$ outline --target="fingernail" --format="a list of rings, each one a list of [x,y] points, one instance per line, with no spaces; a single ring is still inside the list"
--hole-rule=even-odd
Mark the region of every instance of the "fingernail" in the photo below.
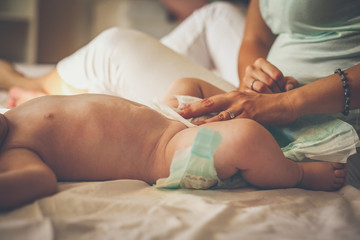
[[[286,91],[288,91],[294,89],[294,85],[290,83],[286,86]]]
[[[193,124],[198,126],[203,124],[206,122],[204,121],[199,121],[197,122],[193,122]]]

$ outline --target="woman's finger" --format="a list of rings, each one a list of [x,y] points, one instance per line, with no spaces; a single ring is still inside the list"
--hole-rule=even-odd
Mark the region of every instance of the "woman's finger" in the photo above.
[[[272,89],[274,93],[277,92],[281,92],[282,88],[283,90],[285,85],[284,77],[281,71],[276,67],[266,60],[262,58],[258,58],[254,63],[254,67],[255,66],[261,70],[263,78],[258,80],[261,80],[266,84]],[[258,73],[260,72],[259,70]]]
[[[210,97],[202,99],[203,100],[188,105],[181,109],[180,109],[179,113],[182,117],[187,118],[195,117],[203,115],[210,113],[218,112],[226,108],[229,103],[230,99],[226,95],[228,94],[221,94]]]
[[[233,112],[229,110],[223,110],[225,111],[221,111],[220,113],[213,117],[202,121],[196,122],[193,123],[196,125],[201,125],[207,123],[221,121],[231,120],[235,118],[236,118],[236,114]]]
[[[261,81],[257,79],[253,79],[253,80],[250,85],[250,89],[256,92],[261,93],[266,93],[270,94],[273,93],[273,90],[269,88],[269,86],[265,84]]]
[[[242,90],[245,91],[249,89],[249,90],[260,93],[273,93],[273,90],[265,83],[263,83],[267,81],[265,79],[267,78],[263,72],[255,66],[253,65],[249,65],[251,66],[247,66],[245,70],[245,74],[242,81],[243,83],[241,87]]]
[[[299,82],[294,78],[292,77],[286,76],[288,77],[284,77],[286,83],[285,84],[285,91],[288,91],[296,88],[300,86]]]
[[[268,90],[270,90],[270,93],[276,93],[280,92],[280,89],[277,84],[275,80],[274,80],[266,73],[261,69],[257,69],[257,71],[252,72],[251,75],[252,78],[259,81],[264,84],[259,85],[258,83],[258,86],[262,87],[255,90],[258,92],[261,93],[268,93]]]

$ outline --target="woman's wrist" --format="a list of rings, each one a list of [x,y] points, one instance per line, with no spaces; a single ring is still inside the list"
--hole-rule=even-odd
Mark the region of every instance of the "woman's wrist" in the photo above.
[[[309,114],[312,114],[307,111],[306,104],[304,97],[301,96],[301,91],[297,91],[299,90],[297,87],[296,89],[288,91],[281,93],[286,99],[286,101],[287,109],[288,113],[293,120],[297,120],[296,119]]]
[[[344,91],[342,86],[342,82],[338,74],[333,74],[318,80],[306,85],[287,92],[286,93],[292,105],[297,118],[304,116],[316,114],[327,114],[339,112],[343,111],[344,107]]]

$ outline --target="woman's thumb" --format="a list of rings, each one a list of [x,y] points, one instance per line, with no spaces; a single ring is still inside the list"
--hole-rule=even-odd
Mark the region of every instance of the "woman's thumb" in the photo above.
[[[289,91],[295,88],[299,87],[300,84],[299,83],[295,78],[288,76],[284,77],[285,79],[285,91]]]

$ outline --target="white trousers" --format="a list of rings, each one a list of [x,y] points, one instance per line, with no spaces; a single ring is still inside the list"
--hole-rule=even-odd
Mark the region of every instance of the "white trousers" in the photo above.
[[[224,2],[218,2],[207,5],[196,11],[174,30],[160,41],[162,43],[175,51],[189,58],[206,68],[215,71],[224,79],[237,87],[239,83],[237,68],[237,63],[238,53],[243,35],[245,25],[246,11],[246,5],[243,4],[235,6],[232,4]]]
[[[234,85],[238,84],[237,71],[237,56],[242,36],[245,19],[245,14],[229,3],[213,3],[197,11],[176,29],[162,40],[163,45],[157,40],[147,35],[133,30],[114,28],[106,30],[85,46],[70,56],[60,61],[57,66],[58,73],[64,81],[76,88],[89,90],[89,92],[110,94],[119,96],[142,103],[147,104],[155,97],[162,98],[169,86],[177,79],[187,77],[199,78],[209,82],[218,87],[228,91],[235,89]],[[212,73],[215,68],[219,75]]]

